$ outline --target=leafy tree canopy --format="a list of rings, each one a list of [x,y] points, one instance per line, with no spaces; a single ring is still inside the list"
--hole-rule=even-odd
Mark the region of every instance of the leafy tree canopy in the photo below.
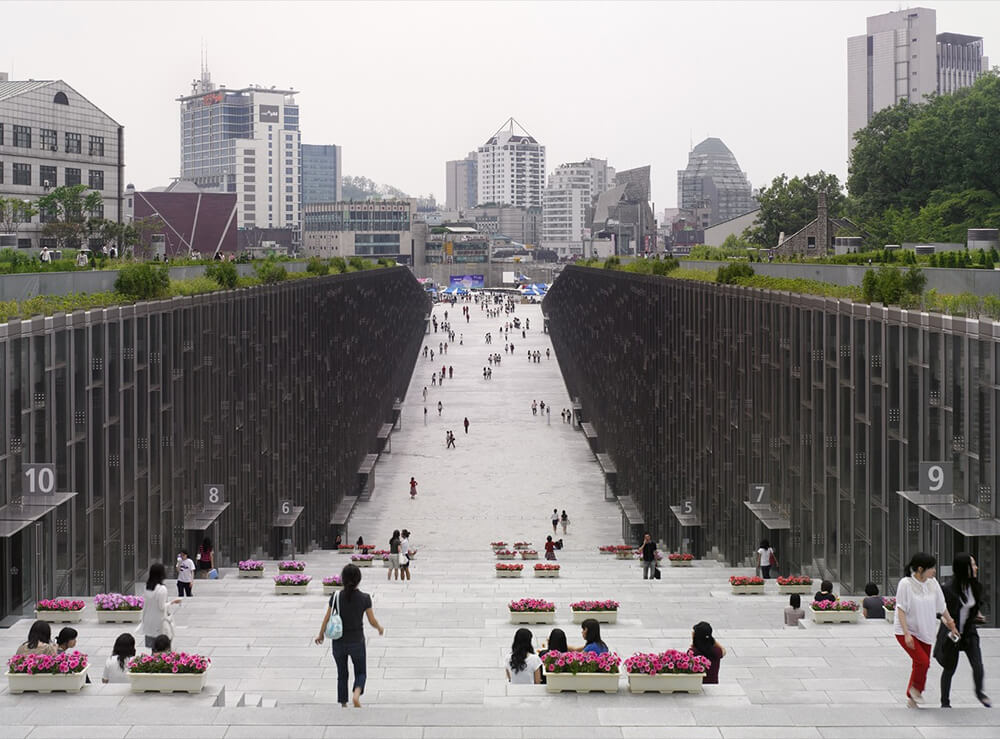
[[[789,179],[785,173],[775,178],[769,186],[762,188],[759,195],[760,211],[755,225],[744,231],[744,238],[756,245],[770,248],[777,245],[779,236],[783,231],[787,237],[798,231],[816,218],[817,196],[820,192],[826,193],[830,217],[840,216],[844,211],[846,199],[837,176],[820,171],[816,173]]]

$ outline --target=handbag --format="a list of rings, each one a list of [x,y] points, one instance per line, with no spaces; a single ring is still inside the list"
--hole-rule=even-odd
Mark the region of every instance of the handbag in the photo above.
[[[219,575],[218,571],[216,568],[212,568],[208,573],[208,577],[211,579],[218,579]]]
[[[962,648],[962,638],[957,642],[952,640],[949,636],[951,632],[945,624],[941,623],[938,630],[933,651],[933,656],[938,663],[944,668],[956,663],[958,657],[958,653]]]
[[[653,577],[658,580],[661,579],[662,575],[660,568],[654,566],[654,570]]]
[[[338,611],[339,597],[339,592],[334,594],[331,608],[331,612],[324,635],[331,640],[339,640],[343,634],[343,623]]]

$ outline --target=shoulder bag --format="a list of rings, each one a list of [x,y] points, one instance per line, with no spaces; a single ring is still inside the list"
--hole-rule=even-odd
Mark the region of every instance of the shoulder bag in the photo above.
[[[343,634],[343,623],[339,612],[339,592],[334,594],[330,615],[325,632],[325,636],[332,640],[339,640]]]

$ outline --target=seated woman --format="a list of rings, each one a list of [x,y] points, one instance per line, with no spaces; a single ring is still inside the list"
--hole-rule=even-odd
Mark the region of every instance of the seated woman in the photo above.
[[[566,652],[570,651],[567,643],[565,632],[561,629],[556,628],[551,631],[547,641],[543,645],[543,649],[538,653],[539,658],[543,660],[546,654],[550,652]],[[547,683],[544,665],[543,666],[541,676],[541,680],[543,684]]]
[[[832,593],[833,583],[828,580],[823,580],[821,583],[820,590],[815,594],[814,599],[816,601],[834,601],[838,600],[838,597]]]
[[[505,670],[508,680],[513,684],[542,684],[542,663],[540,657],[536,655],[532,644],[533,636],[531,630],[524,628],[519,628],[515,633],[510,651],[505,662]]]
[[[885,619],[885,612],[883,606],[883,601],[879,594],[878,588],[875,584],[870,582],[865,587],[866,596],[863,600],[862,606],[863,614],[866,619]]]
[[[154,640],[151,650],[152,655],[162,654],[171,652],[172,648],[171,641],[169,637],[163,634],[159,634]]]
[[[785,626],[798,626],[798,622],[806,617],[804,611],[801,607],[801,597],[797,594],[791,594],[789,600],[789,606],[784,609],[784,620]]]
[[[106,661],[102,678],[102,683],[129,683],[127,667],[129,660],[136,655],[135,639],[131,633],[122,633],[117,637],[111,654]]]
[[[602,641],[600,631],[600,623],[595,619],[590,618],[583,621],[581,625],[581,630],[585,645],[581,647],[569,647],[569,651],[578,652],[590,652],[596,654],[608,653],[609,649],[606,644]]]
[[[78,634],[76,629],[67,626],[62,628],[56,638],[57,653],[61,653],[76,647]]]
[[[721,659],[726,655],[726,650],[713,638],[711,625],[706,622],[700,622],[693,627],[691,650],[693,654],[702,656],[710,661],[710,667],[703,681],[704,684],[718,684],[718,678]]]
[[[16,651],[16,655],[53,655],[57,654],[57,646],[51,643],[51,628],[49,623],[44,621],[35,621],[30,628],[28,635],[27,640],[20,645]]]

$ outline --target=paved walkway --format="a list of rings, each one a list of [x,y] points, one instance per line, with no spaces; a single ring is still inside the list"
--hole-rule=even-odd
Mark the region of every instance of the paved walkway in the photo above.
[[[305,597],[273,595],[269,580],[240,580],[230,570],[218,581],[195,583],[196,595],[179,612],[176,647],[209,655],[214,660],[206,691],[198,696],[129,695],[126,686],[94,684],[78,695],[10,695],[0,683],[0,737],[428,737],[984,737],[1000,737],[995,711],[982,710],[972,695],[970,671],[963,661],[955,680],[952,711],[905,709],[902,694],[908,666],[886,623],[784,629],[781,624],[782,596],[731,596],[727,576],[747,572],[704,561],[689,569],[665,569],[662,582],[644,582],[637,564],[599,555],[597,545],[620,542],[620,517],[614,504],[604,502],[602,478],[581,433],[560,422],[559,409],[569,405],[554,358],[529,365],[526,350],[548,348],[538,306],[518,306],[517,316],[531,318],[532,331],[514,336],[516,356],[504,355],[497,320],[487,321],[474,304],[469,325],[448,309],[463,345],[452,345],[443,360],[456,374],[440,388],[430,386],[430,374],[443,362],[419,359],[405,406],[402,429],[392,436],[392,451],[378,462],[374,500],[360,505],[351,523],[351,535],[384,547],[393,528],[410,528],[418,554],[411,583],[386,582],[384,568],[365,570],[362,588],[373,594],[376,614],[388,630],[368,638],[368,686],[362,711],[337,706],[335,670],[328,649],[312,645],[326,602],[316,581]],[[547,695],[541,687],[507,685],[501,663],[513,633],[505,608],[509,599],[531,595],[556,601],[558,625],[578,644],[579,632],[571,623],[569,602],[583,598],[614,598],[622,602],[619,624],[603,628],[604,638],[618,654],[686,647],[693,623],[709,620],[729,652],[722,665],[720,686],[707,686],[703,695],[629,695],[624,682],[618,695]],[[567,510],[572,520],[559,560],[564,570],[559,580],[496,580],[489,541],[526,539],[542,545],[553,507]],[[78,647],[91,655],[96,678],[120,627],[97,624],[89,607]],[[330,552],[302,554],[314,579],[338,572],[348,558]],[[988,690],[1000,671],[1000,639],[995,631],[984,631]],[[489,383],[481,378],[488,351],[482,336],[489,329],[503,361]],[[31,623],[28,619],[0,634],[0,651],[12,654]],[[532,399],[555,405],[551,419],[530,414]],[[939,667],[932,666],[927,705],[936,703]],[[407,494],[410,475],[419,481],[419,496],[412,502]],[[450,428],[457,435],[457,449],[445,449],[444,434]],[[428,385],[426,426],[420,391]],[[437,349],[442,333],[428,336]]]

